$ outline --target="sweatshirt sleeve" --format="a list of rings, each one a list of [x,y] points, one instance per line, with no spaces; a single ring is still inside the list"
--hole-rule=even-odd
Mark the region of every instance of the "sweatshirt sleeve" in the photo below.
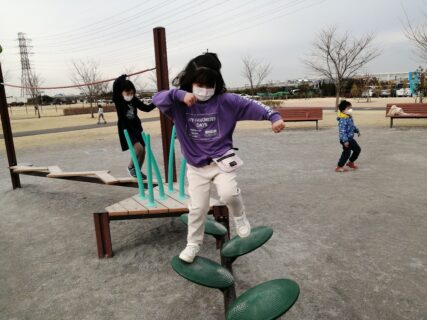
[[[278,112],[274,111],[269,107],[259,102],[249,99],[240,96],[236,94],[229,94],[230,101],[234,106],[237,110],[237,121],[246,120],[268,120],[272,123],[276,122],[277,120],[281,120],[281,116]]]
[[[148,105],[143,102],[139,99],[138,98],[134,98],[132,101],[133,105],[139,109],[140,110],[145,112],[149,112],[156,108],[156,106],[152,103],[148,104]]]
[[[360,132],[359,128],[355,125],[354,126],[354,132],[356,133],[360,133]]]
[[[170,89],[172,90],[167,90],[159,92],[154,95],[152,100],[154,105],[163,113],[170,117],[170,118],[174,118],[174,106],[179,103],[183,102],[186,92],[187,91],[176,89]]]

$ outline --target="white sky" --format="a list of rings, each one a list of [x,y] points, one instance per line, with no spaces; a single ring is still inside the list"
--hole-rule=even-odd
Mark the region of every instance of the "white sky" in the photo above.
[[[309,52],[318,30],[335,24],[340,32],[348,31],[357,37],[373,31],[376,35],[375,45],[382,50],[382,55],[368,65],[363,71],[371,73],[394,72],[404,72],[415,69],[423,63],[414,52],[412,43],[403,36],[404,8],[414,24],[422,24],[427,12],[427,0],[246,0],[191,1],[187,0],[128,0],[124,2],[108,0],[0,0],[0,43],[4,49],[0,59],[7,83],[20,84],[21,69],[17,37],[17,32],[24,32],[32,41],[31,65],[43,80],[42,86],[71,85],[71,61],[92,59],[98,62],[104,78],[115,77],[132,68],[136,71],[154,66],[153,28],[159,26],[166,27],[169,67],[173,78],[190,59],[207,50],[218,53],[223,65],[222,73],[228,87],[242,86],[248,82],[241,76],[242,56],[249,55],[262,62],[271,63],[272,71],[266,81],[281,81],[289,79],[313,77],[313,75],[301,61]],[[17,95],[20,91],[7,88],[7,95]],[[53,95],[59,91],[46,92]]]

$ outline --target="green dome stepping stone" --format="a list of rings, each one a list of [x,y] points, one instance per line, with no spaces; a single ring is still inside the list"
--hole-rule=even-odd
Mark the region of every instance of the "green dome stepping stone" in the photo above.
[[[272,228],[264,226],[260,226],[258,227],[252,228],[251,233],[248,237],[244,238],[237,236],[233,237],[230,241],[226,242],[221,251],[221,256],[228,258],[235,258],[246,254],[255,250],[261,246],[268,241],[271,237],[273,233]]]
[[[222,237],[226,235],[227,231],[226,227],[219,223],[215,221],[213,217],[208,216],[206,220],[205,221],[205,233],[213,236]],[[184,214],[180,216],[180,220],[185,224],[188,225],[188,214]]]
[[[286,279],[276,279],[258,285],[248,290],[238,297],[229,307],[226,316],[226,320],[265,320],[276,319],[290,309],[297,300],[300,292],[298,284],[292,280]]]
[[[190,264],[183,261],[176,255],[171,262],[172,268],[180,275],[186,279],[197,284],[211,288],[224,290],[230,287],[234,284],[234,279],[232,274],[226,269],[219,264],[209,259],[197,256],[194,261]]]

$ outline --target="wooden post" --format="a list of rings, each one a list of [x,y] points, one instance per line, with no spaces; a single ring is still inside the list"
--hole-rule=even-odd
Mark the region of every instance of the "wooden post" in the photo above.
[[[111,238],[109,224],[109,218],[107,212],[98,212],[93,214],[94,220],[96,239],[97,244],[98,256],[100,259],[105,258],[111,258],[113,255]]]
[[[161,27],[157,27],[153,29],[154,40],[155,54],[156,67],[157,87],[158,91],[165,90],[169,90],[169,84],[168,67],[167,60],[166,39],[165,28]],[[168,174],[168,164],[170,147],[173,122],[162,113],[160,113],[160,120],[162,136],[163,153],[165,176],[167,180]],[[176,182],[177,181],[176,172],[176,166],[174,158],[173,173],[173,181]]]
[[[7,107],[7,102],[5,90],[4,86],[0,84],[0,110],[2,127],[3,131],[3,135],[5,143],[7,155],[9,167],[17,165],[17,161],[16,156],[14,145],[13,136],[11,128],[10,120]],[[12,169],[9,169],[10,172],[13,189],[21,188],[19,174],[14,173]],[[0,83],[4,83],[4,81],[2,72],[1,63],[0,64]]]

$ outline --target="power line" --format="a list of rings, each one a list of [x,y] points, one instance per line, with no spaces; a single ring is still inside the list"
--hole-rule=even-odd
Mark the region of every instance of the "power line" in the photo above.
[[[91,30],[85,30],[81,32],[71,34],[68,38],[52,41],[53,45],[51,44],[43,45],[43,47],[55,48],[56,47],[62,47],[68,43],[76,44],[74,42],[82,43],[90,41],[101,38],[99,33],[118,27],[119,26],[128,23],[136,19],[141,19],[142,13],[146,14],[160,9],[166,6],[164,5],[172,3],[170,0],[166,0],[149,8],[135,14],[131,16],[110,24],[106,26],[99,27],[95,29]],[[125,28],[126,29],[120,29],[115,31],[114,33],[126,33],[129,31]]]
[[[88,41],[91,42],[87,45],[79,45],[71,47],[72,50],[77,51],[85,51],[101,47],[110,46],[117,46],[117,42],[112,42],[116,39],[121,41],[133,39],[135,38],[135,33],[139,36],[150,33],[151,29],[140,33],[140,30],[152,25],[154,24],[149,20],[138,23],[130,29],[128,27],[124,29],[117,30],[108,34],[104,36],[96,36],[97,41],[92,41],[93,37],[84,41],[78,41],[84,43]],[[183,12],[188,12],[187,8],[185,6],[180,8],[180,10],[172,12],[162,16],[159,16],[163,19],[170,17],[175,17],[178,13]],[[52,51],[46,52],[46,54],[68,54],[69,50],[56,51],[54,50]],[[155,17],[153,21],[157,21],[160,17]],[[188,3],[187,6],[192,6],[192,3]],[[208,9],[212,7],[218,5],[216,4],[208,8]],[[222,2],[230,1],[231,0],[226,0]]]
[[[96,22],[85,25],[80,27],[74,28],[72,30],[59,33],[55,34],[52,34],[44,36],[43,35],[38,37],[38,38],[43,39],[52,39],[61,38],[70,33],[75,34],[77,29],[78,30],[86,29],[92,26],[104,23],[109,20],[121,15],[122,15],[130,10],[132,10],[145,4],[144,2],[143,2],[136,5],[126,9],[116,14],[111,15]]]
[[[1,85],[9,87],[25,89],[32,90],[43,90],[62,89],[75,88],[79,87],[90,86],[102,83],[104,83],[112,81],[116,79],[116,77],[108,79],[99,81],[98,81],[87,83],[86,83],[71,85],[56,86],[50,87],[32,87],[27,85],[25,86],[20,86],[11,84],[1,83],[0,84]],[[153,68],[147,69],[140,71],[127,75],[127,77],[128,77],[140,74],[151,71],[156,69],[155,67]]]

